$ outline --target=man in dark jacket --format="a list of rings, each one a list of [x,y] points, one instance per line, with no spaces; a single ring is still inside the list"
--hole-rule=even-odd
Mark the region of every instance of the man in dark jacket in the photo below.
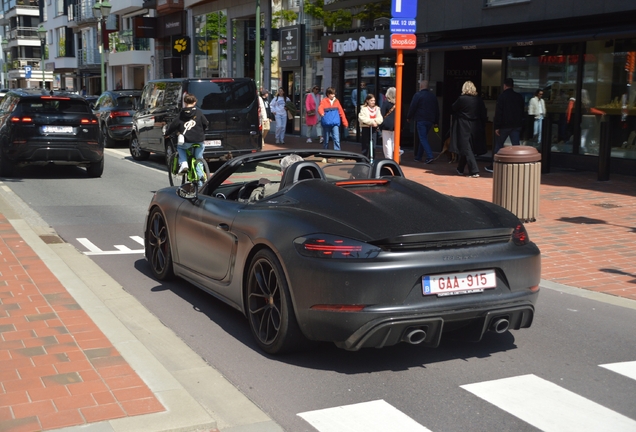
[[[428,133],[432,126],[437,126],[439,121],[439,105],[436,97],[428,88],[428,81],[421,81],[420,91],[415,94],[411,102],[407,116],[408,121],[415,120],[420,142],[414,161],[422,162],[423,153],[426,152],[426,158],[424,162],[429,165],[433,160],[433,154],[428,141]]]
[[[180,112],[179,116],[171,122],[166,131],[166,136],[170,135],[175,132],[178,132],[178,143],[177,148],[180,166],[179,173],[187,172],[188,168],[186,149],[190,148],[194,144],[201,144],[193,150],[195,159],[201,159],[203,156],[204,148],[205,132],[209,123],[205,115],[196,108],[197,98],[191,94],[184,95],[184,107]]]
[[[503,85],[504,90],[498,98],[496,106],[494,119],[495,139],[495,146],[492,153],[494,161],[494,156],[504,145],[507,138],[510,137],[512,145],[520,145],[520,135],[523,121],[525,105],[523,96],[513,90],[514,83],[512,78],[506,78]],[[493,172],[493,166],[491,165],[484,168],[487,172]]]

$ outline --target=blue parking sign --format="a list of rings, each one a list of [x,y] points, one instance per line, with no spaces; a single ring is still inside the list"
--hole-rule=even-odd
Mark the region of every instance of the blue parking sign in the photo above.
[[[392,10],[391,15],[395,18],[415,18],[417,15],[417,0],[392,0]]]
[[[31,78],[32,71],[32,67],[27,65],[26,67],[25,65],[25,78]]]

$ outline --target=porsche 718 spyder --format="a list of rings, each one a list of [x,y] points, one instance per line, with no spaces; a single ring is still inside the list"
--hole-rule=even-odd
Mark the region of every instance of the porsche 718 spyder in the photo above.
[[[161,281],[177,275],[244,313],[259,347],[271,355],[299,348],[305,340],[330,341],[347,350],[390,346],[401,342],[436,347],[444,334],[478,342],[487,331],[502,333],[531,326],[540,283],[540,252],[517,217],[498,205],[475,199],[449,196],[405,178],[398,164],[385,158],[371,162],[360,154],[325,150],[283,150],[253,153],[228,160],[200,189],[191,184],[156,191],[149,206],[145,229],[145,255],[154,276]],[[293,153],[303,158],[282,171],[279,161]],[[254,194],[256,188],[266,188],[267,194]]]

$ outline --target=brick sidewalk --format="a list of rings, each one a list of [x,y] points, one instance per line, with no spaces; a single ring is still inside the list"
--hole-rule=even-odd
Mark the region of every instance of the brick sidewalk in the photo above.
[[[539,214],[536,222],[525,224],[531,239],[540,247],[542,254],[542,279],[573,287],[606,293],[636,300],[636,177],[612,175],[610,181],[598,182],[596,173],[568,171],[552,169],[552,173],[541,175]],[[413,152],[406,148],[400,164],[407,178],[419,182],[445,194],[475,198],[492,201],[492,175],[482,168],[489,163],[479,161],[481,178],[470,178],[457,175],[455,163],[450,164],[444,156],[432,164],[426,165],[413,161]],[[287,135],[285,145],[272,145],[274,137],[271,132],[266,140],[266,150],[280,148],[320,148],[318,143],[306,144],[306,138]],[[342,142],[343,150],[359,152],[361,145],[351,142]],[[376,153],[382,151],[376,146]]]
[[[36,254],[24,241],[2,214],[0,214],[0,430],[6,432],[35,431],[82,425],[93,422],[162,411],[165,409],[154,395]]]

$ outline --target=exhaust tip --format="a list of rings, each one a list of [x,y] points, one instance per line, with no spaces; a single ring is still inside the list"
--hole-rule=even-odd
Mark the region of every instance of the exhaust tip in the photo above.
[[[427,334],[423,329],[419,328],[408,328],[404,333],[401,339],[404,342],[415,345],[422,343],[425,339]]]
[[[497,318],[499,319],[494,319],[490,327],[490,330],[500,334],[506,332],[509,328],[509,320],[506,318]]]

